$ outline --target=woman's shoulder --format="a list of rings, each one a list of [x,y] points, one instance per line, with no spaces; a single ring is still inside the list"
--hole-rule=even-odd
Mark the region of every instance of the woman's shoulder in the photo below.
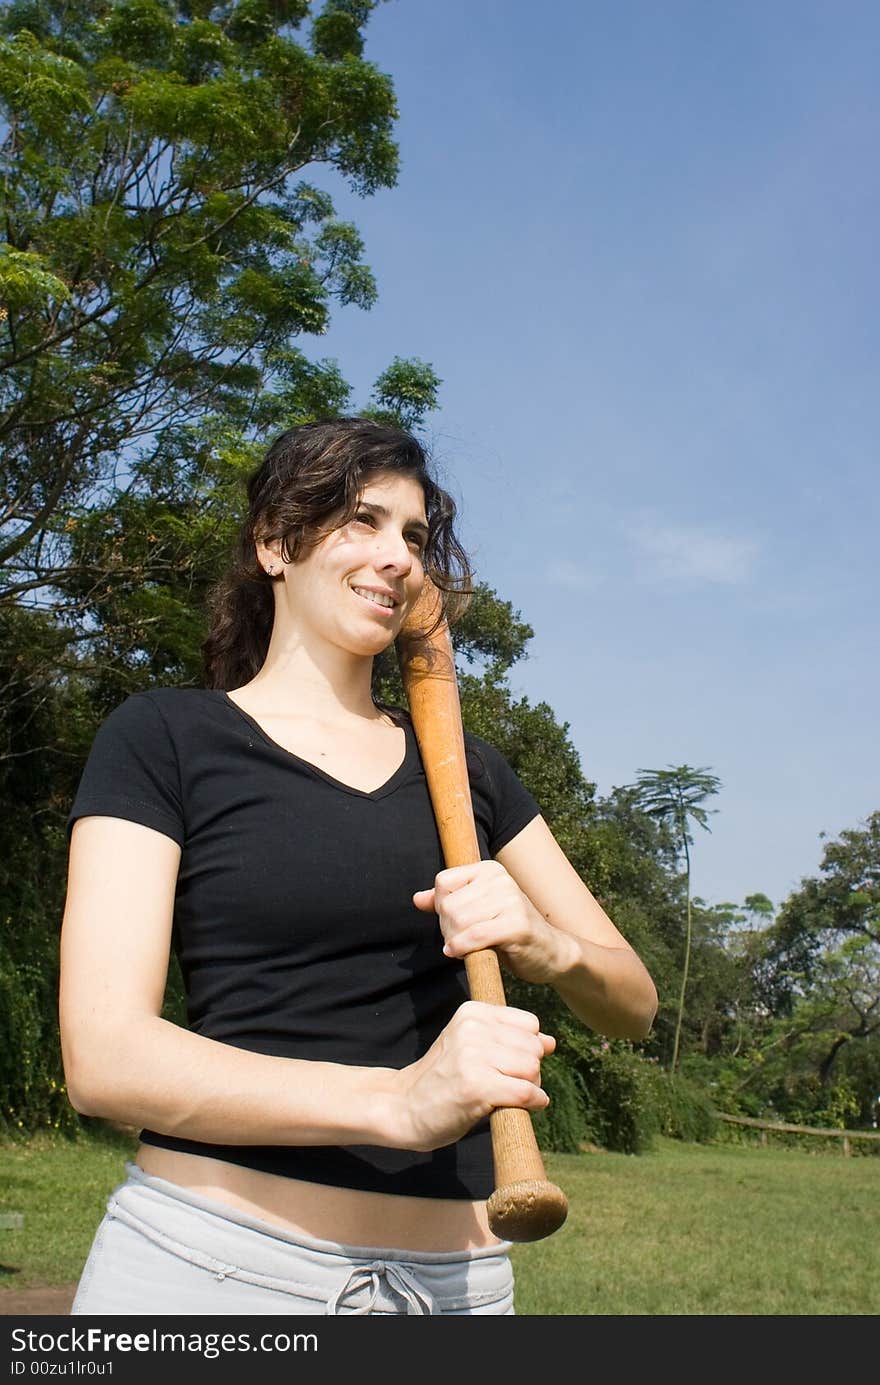
[[[139,690],[131,696],[146,695],[159,705],[171,707],[201,705],[207,702],[225,698],[226,694],[219,690],[190,685],[160,685]]]
[[[224,696],[215,690],[198,687],[165,685],[132,690],[114,707],[107,717],[107,721],[120,723],[164,721],[170,728],[185,726],[203,713],[206,705],[215,704]]]

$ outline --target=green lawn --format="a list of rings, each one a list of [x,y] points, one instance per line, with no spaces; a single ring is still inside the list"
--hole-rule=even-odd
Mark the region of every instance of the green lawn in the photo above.
[[[569,1217],[561,1229],[546,1241],[514,1248],[519,1310],[522,1314],[663,1315],[810,1315],[877,1314],[880,1310],[880,1159],[736,1145],[696,1146],[660,1140],[654,1153],[638,1157],[610,1154],[546,1157],[547,1175],[565,1189],[570,1203]]]
[[[693,1146],[660,1139],[654,1152],[637,1157],[602,1153],[545,1156],[548,1176],[566,1191],[571,1211],[563,1227],[546,1240],[513,1248],[519,1315],[874,1315],[880,1312],[880,1159],[737,1145]],[[123,1136],[100,1129],[87,1139],[0,1147],[0,1210],[24,1213],[24,1229],[0,1229],[0,1314],[4,1289],[69,1283],[77,1279],[109,1191],[123,1178],[123,1164],[135,1146]]]

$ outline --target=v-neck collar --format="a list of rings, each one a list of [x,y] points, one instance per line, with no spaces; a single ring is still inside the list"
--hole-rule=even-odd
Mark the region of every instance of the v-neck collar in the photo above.
[[[229,696],[225,690],[210,690],[217,693],[226,705],[243,720],[260,736],[261,740],[283,756],[307,768],[317,776],[342,791],[357,797],[377,800],[393,792],[409,774],[415,762],[415,735],[406,717],[394,718],[397,724],[403,728],[405,737],[405,750],[402,762],[385,783],[371,791],[364,791],[340,781],[312,762],[288,750],[270,736],[256,719]]]

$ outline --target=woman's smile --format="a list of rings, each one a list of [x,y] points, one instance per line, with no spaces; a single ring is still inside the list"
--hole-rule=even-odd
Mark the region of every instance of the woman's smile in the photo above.
[[[373,610],[382,616],[390,619],[394,617],[395,612],[397,608],[396,604],[385,605],[378,596],[368,595],[351,586],[352,593],[363,603],[364,602],[371,606]]]

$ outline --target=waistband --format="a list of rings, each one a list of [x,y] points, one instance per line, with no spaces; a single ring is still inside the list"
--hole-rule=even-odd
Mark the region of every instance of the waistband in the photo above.
[[[356,1314],[399,1310],[392,1306],[395,1298],[404,1300],[407,1314],[423,1315],[466,1310],[501,1301],[512,1294],[512,1274],[508,1253],[511,1243],[446,1252],[422,1252],[373,1246],[353,1246],[289,1232],[242,1211],[145,1172],[133,1163],[126,1163],[127,1180],[113,1191],[107,1203],[107,1217],[128,1227],[165,1252],[211,1274],[217,1281],[233,1280],[278,1294],[301,1296],[322,1306],[316,1310],[332,1315],[342,1310]]]

